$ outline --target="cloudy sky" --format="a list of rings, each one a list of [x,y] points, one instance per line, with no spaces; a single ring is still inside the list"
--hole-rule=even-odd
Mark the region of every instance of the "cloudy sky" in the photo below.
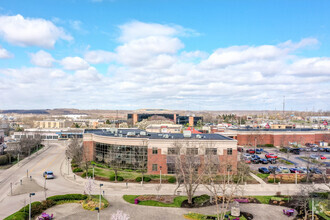
[[[182,0],[178,1],[152,0],[11,0],[0,2],[0,109],[74,108],[87,109],[123,109],[156,108],[200,110],[268,110],[281,109],[284,95],[286,102],[287,110],[330,110],[330,5],[330,1],[280,0],[269,1],[233,0],[222,1],[200,0]]]

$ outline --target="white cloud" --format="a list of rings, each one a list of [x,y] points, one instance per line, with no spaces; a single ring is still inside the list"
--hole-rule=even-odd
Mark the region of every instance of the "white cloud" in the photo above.
[[[84,70],[89,68],[89,64],[83,59],[79,57],[66,57],[60,61],[60,63],[66,71],[67,70]]]
[[[4,48],[3,49],[0,45],[0,59],[5,59],[12,58],[15,56],[9,52],[9,51]]]
[[[41,50],[36,53],[33,54],[32,52],[30,55],[32,65],[33,64],[37,66],[44,67],[52,67],[53,63],[55,60],[52,56],[52,55],[42,50]]]
[[[95,81],[99,81],[101,79],[101,75],[98,72],[95,67],[90,67],[87,69],[83,70],[79,70],[75,72],[75,76],[80,80]]]
[[[103,63],[108,63],[115,60],[116,59],[116,55],[115,53],[102,50],[95,50],[93,51],[89,51],[85,53],[84,58],[87,62],[94,64]]]
[[[0,16],[0,34],[4,39],[10,43],[20,46],[37,46],[45,48],[53,48],[55,43],[59,39],[68,40],[72,40],[72,37],[66,33],[62,28],[56,26],[50,21],[44,19],[36,18],[25,18],[19,14],[15,16]]]

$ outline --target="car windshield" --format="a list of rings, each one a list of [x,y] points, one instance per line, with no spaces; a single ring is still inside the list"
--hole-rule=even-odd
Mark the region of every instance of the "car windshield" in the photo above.
[[[47,172],[48,175],[53,175],[53,172]]]

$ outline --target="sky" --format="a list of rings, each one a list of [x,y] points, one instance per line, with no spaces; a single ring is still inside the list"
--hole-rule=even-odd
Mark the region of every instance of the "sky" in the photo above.
[[[330,111],[330,1],[282,0],[226,0],[180,0],[176,1],[154,0],[20,0],[0,0],[0,109],[40,109],[63,108],[96,109],[124,109],[131,110],[145,108],[196,110],[282,110],[284,99],[286,110]]]

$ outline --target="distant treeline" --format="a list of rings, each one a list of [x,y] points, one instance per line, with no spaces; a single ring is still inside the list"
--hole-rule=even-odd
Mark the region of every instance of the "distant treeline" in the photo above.
[[[0,110],[0,113],[4,114],[8,113],[7,114],[13,113],[20,114],[48,114],[50,113],[46,110]]]

